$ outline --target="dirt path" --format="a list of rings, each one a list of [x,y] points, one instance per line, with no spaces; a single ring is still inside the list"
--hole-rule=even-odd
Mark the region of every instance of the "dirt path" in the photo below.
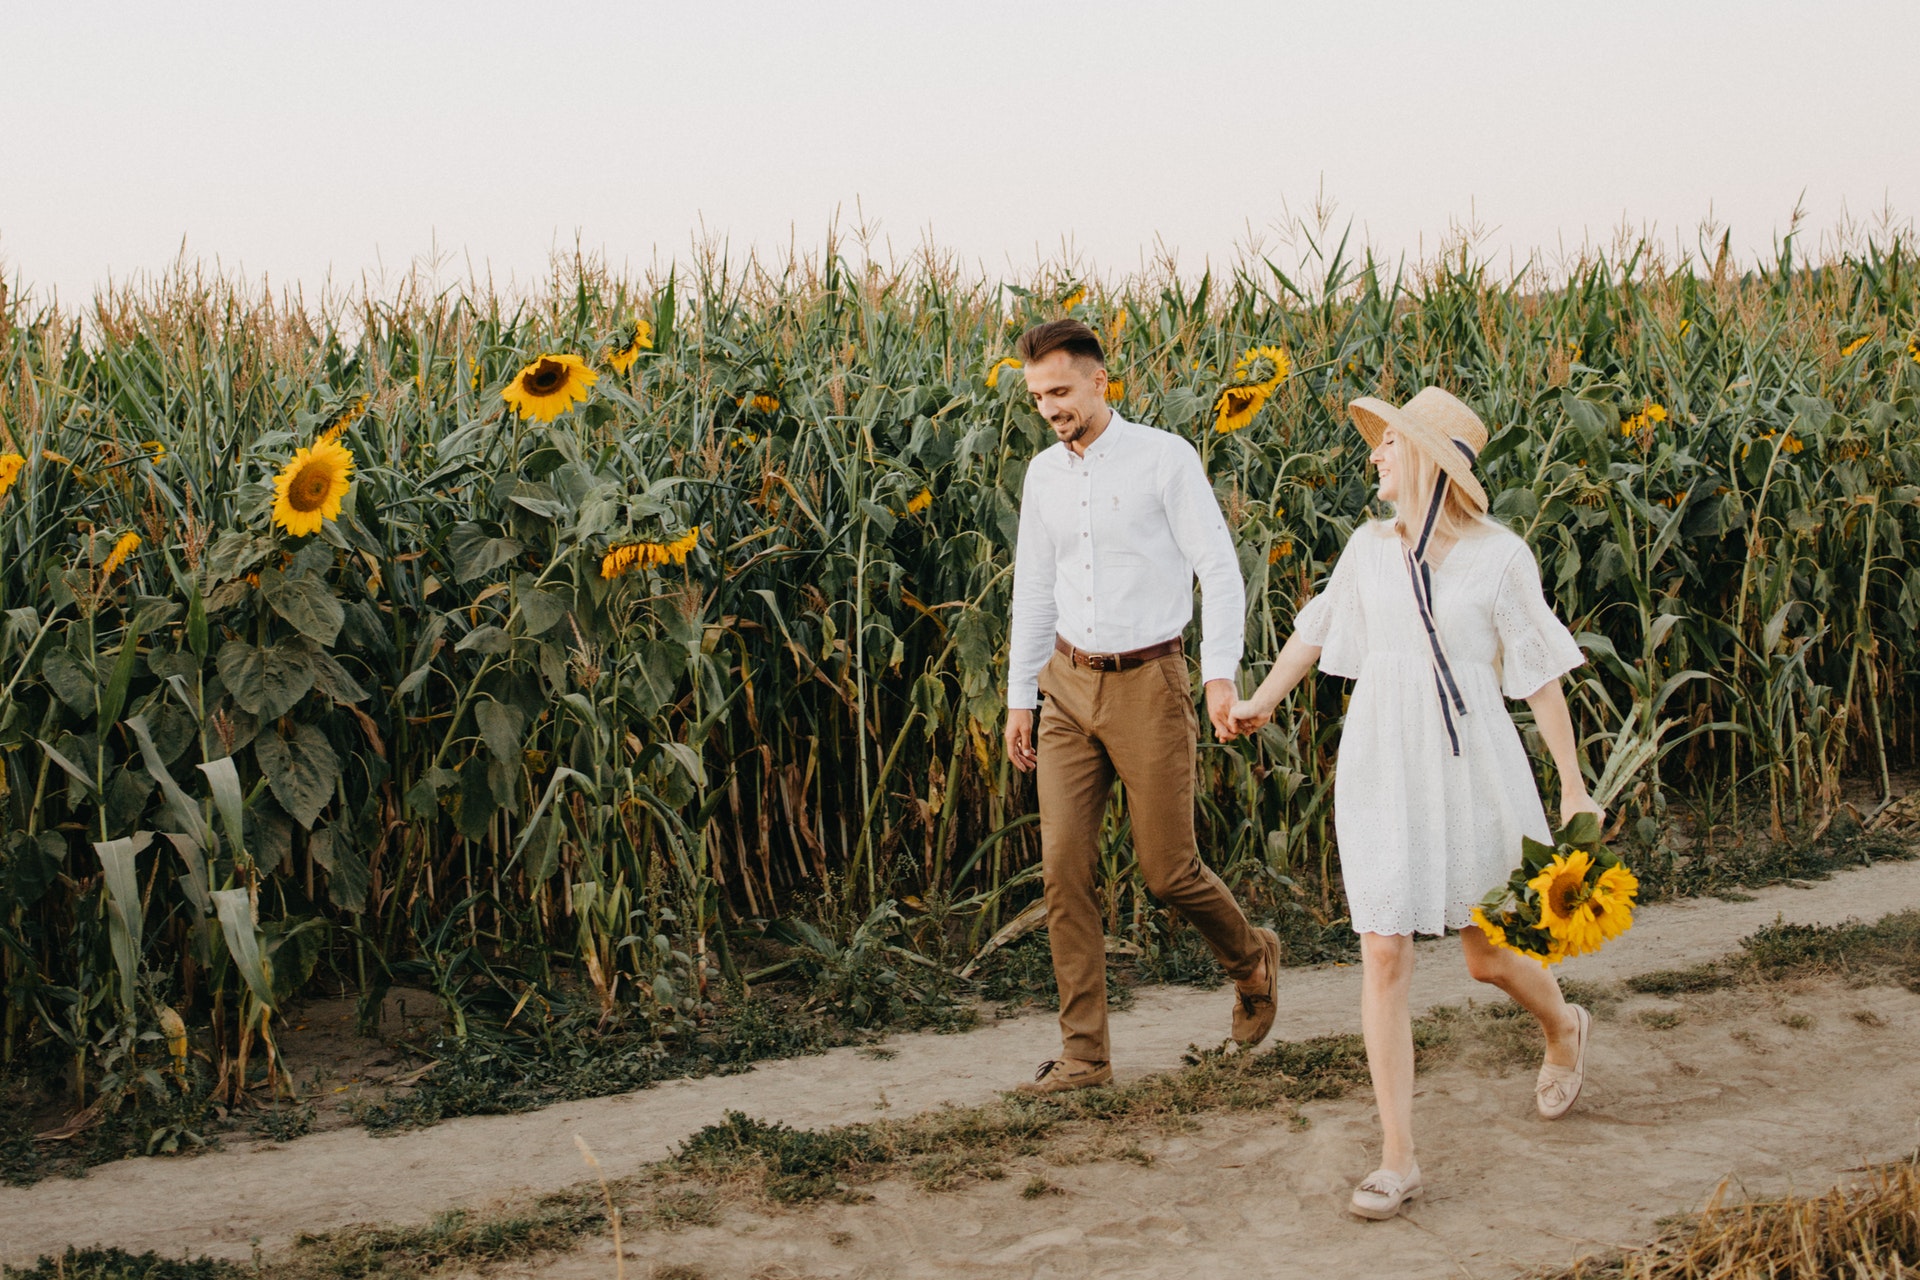
[[[282,1145],[242,1141],[198,1159],[132,1160],[98,1168],[84,1181],[52,1181],[0,1194],[0,1261],[19,1266],[73,1242],[246,1259],[256,1244],[272,1251],[295,1235],[359,1222],[421,1222],[450,1207],[482,1205],[510,1193],[560,1188],[585,1178],[574,1135],[589,1141],[610,1176],[631,1172],[731,1109],[808,1128],[991,1098],[1058,1048],[1053,1016],[1033,1013],[958,1036],[914,1035],[888,1041],[896,1056],[877,1062],[852,1049],[764,1065],[744,1075],[675,1082],[632,1094],[567,1104],[524,1115],[465,1118],[385,1139],[345,1129]],[[1701,1130],[1686,1149],[1665,1151],[1678,1182],[1641,1179],[1604,1190],[1650,1217],[1684,1207],[1768,1134],[1780,1136],[1779,1169],[1798,1168],[1787,1156],[1835,1145],[1912,1150],[1915,1107],[1906,1103],[1897,1123],[1868,1122],[1858,1092],[1888,1088],[1893,1074],[1869,1071],[1816,1035],[1794,1040],[1821,1053],[1758,1055],[1752,1085],[1711,1084],[1719,1068],[1686,1078],[1688,1090],[1718,1089],[1730,1130]],[[1464,1206],[1473,1179],[1494,1176],[1458,1162],[1489,1122],[1542,1143],[1542,1183],[1573,1182],[1596,1156],[1653,1141],[1646,1106],[1676,1107],[1669,1064],[1618,1060],[1602,1040],[1592,1086],[1606,1106],[1539,1139],[1524,1078],[1493,1082],[1447,1074],[1422,1082],[1429,1096],[1448,1091],[1458,1108],[1425,1103],[1434,1146],[1454,1153],[1429,1169]],[[1775,918],[1827,924],[1920,906],[1920,862],[1881,864],[1813,885],[1765,889],[1746,902],[1698,900],[1647,908],[1633,933],[1605,953],[1565,966],[1568,977],[1606,979],[1713,958]],[[1318,1212],[1365,1170],[1363,1151],[1371,1122],[1363,1105],[1317,1103],[1320,1120],[1303,1136],[1251,1117],[1207,1126],[1210,1137],[1269,1164],[1259,1221],[1244,1224],[1272,1249],[1297,1247],[1284,1227],[1312,1206]],[[1227,1029],[1226,993],[1159,987],[1114,1018],[1116,1063],[1123,1075],[1176,1066],[1189,1042],[1218,1043]],[[1105,1218],[1060,1225],[1084,1241],[1119,1233],[1148,1253],[1189,1226],[1173,1209],[1194,1200],[1214,1214],[1226,1203],[1197,1178],[1097,1199]],[[1328,967],[1287,972],[1276,1035],[1290,1040],[1357,1029],[1357,968]],[[1422,945],[1414,998],[1421,1007],[1487,994],[1463,975],[1453,942]],[[941,1229],[964,1233],[966,1205],[1020,1204],[1018,1188],[997,1185],[930,1202]],[[1170,1151],[1145,1175],[1093,1166],[1072,1172],[1072,1179],[1165,1178],[1184,1163],[1217,1171],[1221,1154],[1195,1143],[1186,1154]],[[887,1237],[886,1203],[848,1212],[846,1231]],[[1768,1106],[1742,1089],[1794,1100],[1816,1079],[1822,1107]],[[1913,1045],[1916,1023],[1901,1012],[1874,1043]],[[1589,1239],[1594,1218],[1574,1214],[1554,1227],[1573,1239]],[[1072,1215],[1082,1198],[1048,1197],[1032,1213]],[[1028,1241],[1010,1262],[1043,1256],[1053,1245]],[[1903,1085],[1920,1101],[1920,1073],[1907,1071]],[[1428,1217],[1443,1221],[1448,1199],[1437,1194]],[[1392,1224],[1370,1240],[1427,1228]],[[1031,1261],[1009,1275],[1050,1272]]]
[[[1893,988],[1849,990],[1836,983],[1809,983],[1794,992],[1727,991],[1675,1001],[1636,996],[1597,1022],[1588,1087],[1575,1114],[1549,1125],[1532,1114],[1532,1062],[1510,1063],[1493,1037],[1419,1079],[1417,1116],[1429,1194],[1398,1221],[1367,1225],[1345,1214],[1344,1201],[1375,1158],[1376,1130],[1366,1096],[1305,1105],[1296,1119],[1269,1113],[1212,1117],[1186,1135],[1144,1143],[1147,1166],[1123,1160],[1057,1168],[1038,1158],[1016,1163],[1002,1180],[931,1195],[900,1179],[872,1187],[875,1203],[778,1213],[727,1207],[715,1225],[638,1235],[628,1247],[627,1276],[739,1280],[1099,1277],[1182,1280],[1197,1276],[1359,1277],[1500,1280],[1649,1239],[1663,1216],[1703,1205],[1725,1178],[1733,1196],[1826,1190],[1865,1164],[1907,1157],[1919,1143],[1920,1077],[1910,1060],[1920,1029],[1920,995]],[[566,1254],[502,1268],[491,1275],[546,1280],[603,1280],[614,1275],[611,1242],[597,1238]],[[1036,1174],[1056,1190],[1036,1198],[1022,1194]]]

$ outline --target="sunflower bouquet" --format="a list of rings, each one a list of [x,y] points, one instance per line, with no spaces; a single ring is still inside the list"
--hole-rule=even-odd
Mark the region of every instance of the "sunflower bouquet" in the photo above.
[[[1605,846],[1598,814],[1579,813],[1561,829],[1551,845],[1523,836],[1521,862],[1506,884],[1492,891],[1472,913],[1473,920],[1491,943],[1550,966],[1566,958],[1593,952],[1631,927],[1638,882],[1631,870]]]

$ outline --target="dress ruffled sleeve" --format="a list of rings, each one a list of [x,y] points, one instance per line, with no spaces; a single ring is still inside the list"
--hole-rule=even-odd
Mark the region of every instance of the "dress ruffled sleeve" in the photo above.
[[[1495,598],[1494,612],[1501,653],[1501,685],[1505,697],[1523,700],[1563,674],[1584,664],[1587,658],[1566,626],[1559,620],[1545,598],[1537,565],[1530,548],[1522,544],[1507,561]]]
[[[1319,670],[1328,675],[1358,679],[1367,651],[1365,624],[1358,581],[1362,551],[1358,540],[1372,534],[1364,523],[1350,538],[1342,552],[1324,589],[1301,607],[1296,616],[1294,632],[1303,641],[1320,647]]]

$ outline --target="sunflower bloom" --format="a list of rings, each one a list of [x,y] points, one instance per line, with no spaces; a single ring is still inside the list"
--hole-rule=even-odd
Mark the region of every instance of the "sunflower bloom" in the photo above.
[[[1549,865],[1528,883],[1539,896],[1541,927],[1562,944],[1568,955],[1581,955],[1598,949],[1607,940],[1599,921],[1587,875],[1594,865],[1587,851],[1577,849],[1569,854],[1557,854]]]
[[[907,501],[906,509],[909,514],[917,514],[926,510],[931,506],[933,499],[930,489],[924,488]]]
[[[1852,356],[1869,341],[1870,335],[1861,335],[1844,344],[1839,352],[1843,358]]]
[[[7,492],[16,482],[25,465],[25,457],[17,453],[0,454],[0,497],[4,497]]]
[[[1632,915],[1638,888],[1638,878],[1622,863],[1604,871],[1594,886],[1589,901],[1597,925],[1604,939],[1610,941],[1632,927]]]
[[[141,544],[141,540],[137,533],[128,532],[119,538],[102,566],[101,575],[103,581],[112,576]]]
[[[335,441],[322,439],[309,449],[298,450],[291,461],[275,476],[272,521],[295,536],[306,536],[318,531],[326,520],[338,519],[344,498],[349,489],[354,460],[351,450]]]
[[[1106,402],[1110,404],[1119,404],[1125,399],[1125,384],[1124,380],[1110,378],[1107,383],[1104,394]]]
[[[615,372],[623,374],[637,359],[642,350],[651,349],[653,345],[651,324],[643,320],[636,320],[632,324],[625,343],[609,353],[608,362]]]
[[[1215,402],[1214,409],[1217,416],[1215,432],[1225,434],[1239,430],[1250,424],[1271,395],[1270,387],[1257,385],[1231,386],[1223,390]]]
[[[986,386],[991,389],[997,387],[1001,371],[1008,368],[1019,369],[1023,367],[1023,361],[1013,357],[1005,357],[995,362],[988,371],[985,378]]]
[[[1270,550],[1268,560],[1270,564],[1276,564],[1283,559],[1290,558],[1295,550],[1291,539],[1283,539],[1273,545]]]
[[[1251,348],[1240,357],[1234,367],[1232,380],[1237,384],[1262,386],[1270,392],[1275,389],[1287,378],[1291,369],[1290,360],[1284,350],[1275,346],[1263,345]]]
[[[1910,339],[1907,348],[1907,354],[1915,363],[1920,364],[1920,338]]]
[[[502,399],[522,416],[549,422],[576,403],[585,401],[598,376],[579,356],[568,354],[545,354],[524,367],[502,392]]]
[[[781,402],[777,396],[767,392],[755,393],[750,402],[753,411],[764,414],[772,414],[780,410]]]
[[[1062,301],[1062,305],[1065,310],[1071,311],[1086,300],[1086,289],[1082,287],[1076,289]]]

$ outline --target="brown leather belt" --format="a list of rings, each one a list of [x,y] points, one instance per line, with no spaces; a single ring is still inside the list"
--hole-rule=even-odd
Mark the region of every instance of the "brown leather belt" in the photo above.
[[[1071,663],[1098,672],[1129,670],[1166,656],[1183,652],[1183,641],[1177,636],[1164,642],[1120,653],[1090,653],[1077,649],[1063,638],[1056,636],[1055,651],[1068,657]]]

